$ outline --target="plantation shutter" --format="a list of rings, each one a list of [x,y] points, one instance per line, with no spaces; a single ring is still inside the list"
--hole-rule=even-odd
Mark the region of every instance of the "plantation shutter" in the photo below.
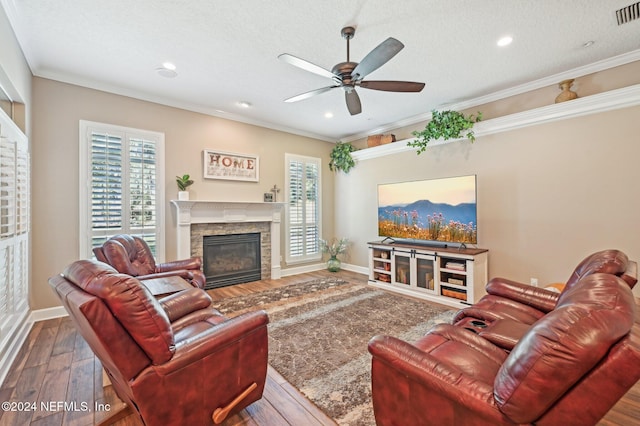
[[[81,134],[87,137],[83,139],[81,135],[81,159],[86,157],[89,167],[81,162],[81,205],[89,206],[81,212],[81,232],[86,238],[81,239],[81,252],[88,257],[92,256],[91,249],[104,243],[108,238],[121,233],[135,235],[143,238],[161,262],[163,257],[162,237],[163,225],[163,208],[162,169],[163,135],[155,133],[97,123],[81,122]],[[85,175],[89,183],[85,189],[82,184],[85,180]],[[87,220],[82,222],[86,215]]]
[[[10,122],[8,136],[3,135],[0,141],[0,348],[5,343],[15,328],[19,326],[28,313],[28,247],[30,226],[29,205],[30,196],[29,192],[30,172],[26,137],[20,131],[13,131],[14,124]],[[4,117],[0,117],[1,124]]]
[[[90,135],[91,151],[91,221],[92,247],[100,245],[111,236],[124,232],[123,213],[123,202],[122,183],[123,173],[122,169],[123,163],[123,135],[92,131]]]
[[[321,254],[319,248],[320,228],[321,222],[320,211],[320,159],[286,154],[285,159],[287,167],[286,173],[287,203],[287,215],[286,219],[287,239],[286,255],[288,263],[321,259]]]

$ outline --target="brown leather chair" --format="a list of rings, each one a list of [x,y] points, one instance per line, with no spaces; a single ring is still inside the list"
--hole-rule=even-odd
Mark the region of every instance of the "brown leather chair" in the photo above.
[[[523,424],[550,425],[594,425],[640,378],[640,317],[629,285],[615,275],[598,273],[586,276],[561,294],[554,309],[530,327],[510,353],[462,327],[446,324],[436,326],[417,342],[412,344],[387,336],[376,336],[369,342],[369,350],[372,355],[372,393],[375,417],[377,425],[500,425]]]
[[[511,320],[526,324],[532,324],[553,309],[560,297],[559,293],[503,278],[493,278],[486,286],[487,294],[471,306],[463,309],[456,313],[452,323],[468,322],[478,320],[486,323],[490,323],[499,319],[506,320]],[[609,249],[600,251],[589,255],[578,264],[567,281],[563,291],[567,291],[578,282],[581,278],[594,273],[607,273],[622,277],[632,289],[637,282],[636,271],[631,269],[631,265],[626,254],[618,250]]]
[[[148,425],[207,425],[221,422],[229,414],[233,414],[261,398],[266,380],[268,345],[267,329],[268,317],[264,311],[252,312],[228,319],[211,307],[211,299],[204,290],[194,288],[180,292],[159,300],[155,299],[138,279],[119,273],[108,265],[93,260],[80,260],[68,266],[62,274],[48,279],[81,334],[88,343],[110,378],[117,395]]]
[[[120,234],[110,238],[102,245],[93,249],[96,259],[112,266],[118,271],[138,278],[142,280],[167,276],[180,276],[191,283],[195,287],[204,288],[207,279],[202,271],[202,259],[197,257],[157,264],[148,245],[142,238],[125,234]]]

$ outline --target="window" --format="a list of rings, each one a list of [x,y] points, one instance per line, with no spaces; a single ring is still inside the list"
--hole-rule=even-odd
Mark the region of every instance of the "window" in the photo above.
[[[157,258],[164,259],[164,181],[163,170],[164,134],[104,124],[80,121],[80,252],[82,257],[93,257],[92,248],[100,245],[113,235],[123,233],[140,236],[146,241]]]
[[[286,174],[286,259],[287,263],[292,263],[321,259],[319,240],[321,233],[321,160],[317,158],[308,157],[289,154],[285,154]]]

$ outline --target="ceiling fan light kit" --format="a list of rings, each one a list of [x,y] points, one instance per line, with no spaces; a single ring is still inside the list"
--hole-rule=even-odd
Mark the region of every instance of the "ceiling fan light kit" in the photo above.
[[[336,64],[330,71],[310,62],[286,53],[279,55],[279,59],[305,70],[333,80],[334,84],[307,92],[285,99],[285,102],[297,102],[326,92],[341,87],[345,93],[345,101],[350,115],[356,115],[362,112],[361,102],[356,90],[357,86],[372,90],[396,92],[419,92],[424,88],[425,83],[402,81],[363,81],[365,77],[386,63],[404,48],[403,44],[394,38],[390,37],[381,43],[364,57],[360,63],[350,61],[349,41],[355,36],[355,27],[348,26],[341,30],[341,36],[347,40],[347,61]]]

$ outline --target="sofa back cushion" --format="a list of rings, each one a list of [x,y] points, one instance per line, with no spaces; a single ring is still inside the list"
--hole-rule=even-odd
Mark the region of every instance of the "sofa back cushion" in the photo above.
[[[88,293],[100,298],[133,339],[142,349],[151,360],[153,364],[161,364],[171,359],[175,350],[175,342],[168,316],[159,303],[138,280],[130,276],[118,273],[114,269],[103,263],[89,260],[79,260],[68,266],[63,273],[65,278]]]
[[[568,279],[565,287],[565,291],[575,285],[582,278],[594,273],[606,273],[620,276],[624,274],[628,265],[628,256],[619,250],[611,249],[607,249],[591,254],[581,261]]]
[[[155,260],[148,245],[141,238],[124,234],[113,236],[103,244],[102,248],[103,254],[109,264],[120,272],[133,276],[147,275],[155,272],[156,267]]]
[[[514,348],[498,372],[494,384],[494,397],[501,411],[516,423],[534,422],[596,365],[619,339],[628,334],[633,324],[635,312],[635,300],[628,285],[614,275],[598,273],[586,276],[577,285],[565,290],[555,309],[534,324]]]

